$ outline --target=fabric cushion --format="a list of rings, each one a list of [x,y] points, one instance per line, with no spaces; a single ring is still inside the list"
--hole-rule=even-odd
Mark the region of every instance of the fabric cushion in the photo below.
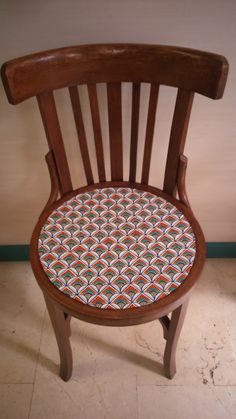
[[[149,192],[124,187],[120,188],[115,187],[94,190],[79,194],[62,204],[50,214],[40,233],[38,249],[42,266],[50,281],[62,292],[71,298],[88,305],[104,309],[124,309],[149,304],[168,295],[183,283],[188,275],[193,263],[195,255],[195,237],[189,222],[181,211],[172,204],[164,199]]]

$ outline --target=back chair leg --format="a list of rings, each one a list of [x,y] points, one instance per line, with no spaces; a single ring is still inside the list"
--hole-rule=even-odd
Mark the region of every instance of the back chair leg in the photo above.
[[[66,313],[64,313],[64,317],[66,322],[68,334],[69,338],[71,335],[71,326],[70,324],[71,320],[71,316]]]
[[[177,345],[183,324],[185,318],[188,302],[187,301],[172,312],[171,319],[170,321],[166,338],[167,339],[164,356],[164,365],[166,376],[171,379],[173,378],[176,372],[176,353]]]
[[[68,381],[71,378],[73,365],[72,352],[69,338],[71,333],[70,327],[70,323],[71,317],[62,310],[61,310],[59,306],[53,302],[49,298],[45,296],[46,305],[48,310],[51,321],[53,327],[57,342],[60,356],[60,376],[64,381]]]

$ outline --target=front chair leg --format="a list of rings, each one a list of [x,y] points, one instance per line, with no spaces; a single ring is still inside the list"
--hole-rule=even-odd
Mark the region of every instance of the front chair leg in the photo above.
[[[176,353],[177,345],[181,331],[187,309],[188,301],[187,301],[172,312],[171,319],[169,324],[168,331],[166,338],[167,339],[164,356],[164,365],[166,376],[171,379],[173,378],[176,372]]]
[[[45,295],[45,299],[51,322],[53,327],[57,342],[60,356],[60,376],[64,381],[68,381],[71,377],[73,364],[71,347],[69,338],[70,336],[70,316],[64,313],[59,307],[59,306],[47,297]]]

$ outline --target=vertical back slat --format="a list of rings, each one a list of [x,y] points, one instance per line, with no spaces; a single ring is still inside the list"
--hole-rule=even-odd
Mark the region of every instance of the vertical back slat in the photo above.
[[[122,139],[122,121],[121,98],[121,83],[107,83],[108,107],[109,132],[110,136],[110,147],[111,169],[111,176],[112,180],[123,181],[123,162]]]
[[[151,156],[153,140],[153,137],[155,125],[156,112],[159,89],[159,85],[157,84],[153,84],[152,82],[151,86],[149,99],[149,103],[147,119],[146,134],[145,138],[144,155],[143,160],[142,175],[141,180],[142,184],[147,184],[148,182],[150,167]]]
[[[102,136],[100,120],[98,101],[96,85],[94,84],[90,84],[86,87],[88,87],[88,91],[90,103],[91,112],[94,134],[95,145],[96,151],[97,163],[99,179],[100,182],[104,182],[106,179],[105,173],[104,154],[103,149]]]
[[[72,190],[72,183],[67,160],[63,141],[61,131],[57,114],[55,102],[54,97],[52,92],[44,92],[37,96],[38,103],[44,126],[49,147],[53,151],[55,158],[58,173],[62,191],[64,195]]]
[[[132,105],[131,126],[131,136],[130,157],[130,168],[129,181],[131,182],[135,182],[136,177],[137,157],[138,135],[139,116],[140,102],[140,83],[133,83],[132,88]]]
[[[186,137],[189,121],[192,105],[194,94],[193,92],[183,90],[179,89],[177,95],[173,119],[172,124],[168,151],[165,172],[164,182],[164,186],[163,190],[167,193],[171,195],[175,194],[177,179],[179,159],[179,156],[183,153]]]
[[[78,90],[77,86],[71,86],[73,87],[69,87],[69,90],[72,106],[75,122],[78,137],[81,153],[84,168],[87,181],[88,184],[93,184],[94,182],[91,166],[89,155],[87,142],[85,130],[83,120],[80,102]]]

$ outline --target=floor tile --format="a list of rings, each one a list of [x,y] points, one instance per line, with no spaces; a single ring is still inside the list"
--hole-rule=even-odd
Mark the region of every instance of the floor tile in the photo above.
[[[36,282],[28,262],[22,262],[18,263],[1,263],[0,300],[1,311],[3,314],[0,318],[0,382],[5,383],[32,383],[34,379],[35,369],[37,361],[45,306],[41,292]]]
[[[227,328],[227,320],[225,311],[225,307],[228,303],[227,298],[222,295],[221,289],[219,283],[216,279],[214,270],[217,269],[217,261],[214,262],[214,269],[212,268],[211,263],[207,262],[201,278],[191,297],[186,317],[177,350],[177,373],[173,380],[166,379],[163,375],[149,372],[142,369],[137,374],[137,380],[138,384],[154,385],[186,385],[201,384],[230,385],[236,385],[236,365],[235,354],[233,348],[233,342]],[[150,359],[155,360],[159,363],[162,362],[164,350],[164,342],[161,335],[161,329],[154,326],[146,327],[146,325],[142,325],[137,340],[139,352],[144,353],[149,346]]]
[[[228,330],[229,334],[233,340],[236,340],[236,327],[235,323],[236,313],[236,259],[229,259],[226,264],[224,260],[218,260],[217,264],[212,261],[208,261],[209,267],[212,273],[215,277],[220,289],[220,293],[222,297],[223,305],[223,314],[226,320],[226,326]]]
[[[0,419],[24,419],[28,418],[29,410],[32,396],[33,386],[32,384],[0,384]]]
[[[58,419],[68,417],[71,419],[90,419],[95,416],[98,419],[115,419],[132,418],[137,419],[136,381],[134,376],[122,378],[117,374],[111,373],[107,379],[101,378],[95,374],[87,378],[71,379],[68,383],[64,383],[57,375],[50,374],[40,367],[37,373],[30,415],[30,419],[39,419],[47,417],[51,419],[58,418]]]
[[[47,415],[51,418],[64,418],[69,410],[70,418],[89,419],[96,413],[96,418],[115,419],[127,417],[137,419],[136,386],[136,378],[132,371],[132,363],[130,364],[130,357],[133,353],[134,343],[132,328],[113,328],[87,324],[76,319],[72,319],[71,325],[72,329],[72,335],[71,339],[74,363],[73,376],[69,382],[64,383],[58,375],[59,354],[49,319],[47,314],[41,340],[39,364],[37,370],[30,419],[43,418]]]
[[[139,405],[138,416],[139,419],[154,419],[158,418],[167,419],[175,419],[179,418],[184,419],[234,419],[236,414],[236,387],[184,386],[138,386],[138,407]]]

